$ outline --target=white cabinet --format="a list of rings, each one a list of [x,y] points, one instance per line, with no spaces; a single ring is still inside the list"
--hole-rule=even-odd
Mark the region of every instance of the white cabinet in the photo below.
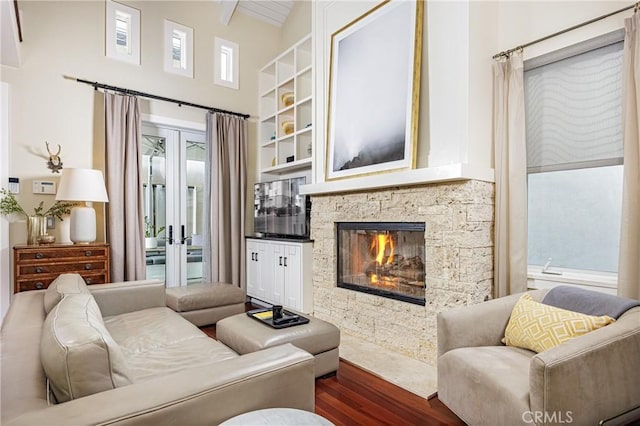
[[[247,239],[246,248],[246,272],[247,294],[262,299],[269,297],[273,294],[274,272],[273,263],[273,251],[270,245],[260,240],[255,240]]]
[[[313,296],[311,268],[312,264],[312,242],[294,242],[247,238],[247,252],[247,295],[270,304],[277,304],[306,313],[313,312]]]
[[[312,120],[313,76],[311,35],[308,35],[264,67],[259,74],[260,99],[259,144],[259,163],[260,173],[276,175],[302,169],[311,169],[313,130]]]

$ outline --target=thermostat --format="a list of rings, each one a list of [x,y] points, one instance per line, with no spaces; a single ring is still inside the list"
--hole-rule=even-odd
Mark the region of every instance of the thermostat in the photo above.
[[[10,177],[8,178],[9,184],[9,191],[14,194],[19,194],[19,178]]]
[[[33,194],[56,194],[56,183],[53,181],[45,181],[33,180]]]

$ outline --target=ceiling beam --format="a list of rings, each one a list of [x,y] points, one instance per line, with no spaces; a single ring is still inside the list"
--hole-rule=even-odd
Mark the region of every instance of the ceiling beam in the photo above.
[[[221,5],[221,9],[220,20],[223,25],[227,26],[229,23],[235,11],[238,4],[238,0],[220,0]]]

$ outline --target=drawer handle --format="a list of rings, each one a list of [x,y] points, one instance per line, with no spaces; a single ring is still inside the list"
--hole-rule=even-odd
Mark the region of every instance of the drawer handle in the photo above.
[[[86,278],[85,281],[87,285],[93,284],[92,283],[92,279],[90,278]]]
[[[35,286],[37,290],[38,289],[42,289],[44,288],[44,284],[41,282],[37,282]]]
[[[44,256],[44,254],[40,252],[38,252],[38,254],[37,252],[35,256],[36,258],[37,259],[42,259]]]
[[[37,273],[41,273],[43,272],[43,268],[41,267],[36,267],[35,272]]]
[[[92,256],[92,251],[88,250],[86,251],[85,252],[85,256],[88,257]]]
[[[90,270],[92,269],[92,265],[90,264],[85,264],[84,269],[86,270]]]

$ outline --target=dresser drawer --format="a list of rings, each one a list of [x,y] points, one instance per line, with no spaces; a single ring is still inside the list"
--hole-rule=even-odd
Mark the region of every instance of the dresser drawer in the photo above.
[[[103,247],[77,248],[73,247],[65,250],[48,249],[44,248],[40,249],[36,249],[22,250],[17,253],[16,258],[17,262],[37,261],[56,260],[61,260],[65,258],[87,258],[106,257],[107,253],[107,248]]]
[[[67,273],[71,272],[80,273],[83,271],[99,271],[107,269],[107,265],[105,260],[96,260],[94,261],[80,262],[36,264],[18,265],[19,275],[31,275],[57,273]]]
[[[45,276],[29,279],[20,279],[17,281],[18,291],[25,291],[45,289],[58,277],[55,275],[47,275]],[[87,285],[100,284],[104,284],[108,282],[107,277],[105,272],[99,272],[101,273],[87,274],[83,273],[81,274]]]
[[[17,280],[17,285],[18,291],[22,291],[37,290],[46,289],[56,277],[54,276],[45,277],[30,279],[21,279]]]
[[[93,243],[86,245],[56,244],[37,246],[28,245],[14,246],[14,291],[19,292],[47,288],[50,283],[61,274],[68,273],[79,273],[88,285],[110,283],[109,264],[110,260],[109,245],[102,243]]]

